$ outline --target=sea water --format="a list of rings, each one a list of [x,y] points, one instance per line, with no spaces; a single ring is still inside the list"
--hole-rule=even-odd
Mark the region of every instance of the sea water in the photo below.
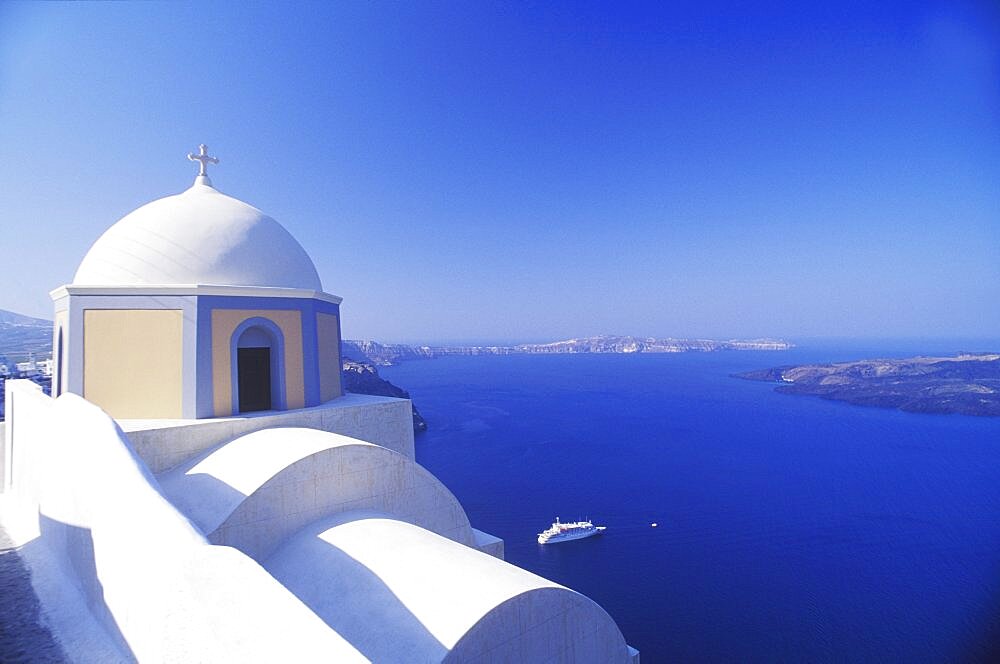
[[[500,357],[454,357],[410,362],[381,370],[384,376],[408,390],[431,427],[416,441],[417,460],[441,479],[463,504],[474,526],[505,539],[506,560],[588,595],[607,610],[645,661],[928,661],[985,660],[998,655],[1000,606],[1000,419],[906,413],[776,393],[772,384],[735,379],[731,373],[781,364],[910,355],[919,347],[850,348],[826,345],[776,352],[729,352],[658,355],[524,355]],[[534,538],[558,516],[564,520],[590,519],[609,528],[603,536],[543,547]]]

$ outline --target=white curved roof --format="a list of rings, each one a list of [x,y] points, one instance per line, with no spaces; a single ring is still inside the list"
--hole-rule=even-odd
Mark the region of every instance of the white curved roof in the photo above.
[[[96,241],[82,261],[73,280],[73,285],[92,286],[211,285],[292,288],[322,292],[322,285],[314,265],[302,246],[278,222],[251,206],[214,189],[207,177],[200,176],[192,187],[182,193],[148,203],[127,215],[111,227]]]
[[[611,617],[589,598],[522,569],[404,521],[369,511],[355,511],[316,521],[291,538],[262,563],[268,571],[354,647],[373,662],[571,662],[583,664],[624,664],[631,660],[625,640]]]
[[[398,452],[347,436],[309,428],[290,427],[265,429],[242,435],[158,477],[165,495],[198,526],[212,543],[231,546],[260,561],[292,534],[316,519],[352,510],[376,509],[471,547],[476,541],[463,507],[445,486],[427,470]]]

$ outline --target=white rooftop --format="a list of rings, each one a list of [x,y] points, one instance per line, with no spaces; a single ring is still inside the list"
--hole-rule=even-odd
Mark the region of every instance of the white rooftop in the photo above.
[[[182,193],[153,201],[133,211],[108,229],[94,244],[81,262],[72,283],[79,286],[151,286],[202,285],[292,288],[323,292],[322,285],[312,260],[290,233],[275,220],[252,206],[216,190],[207,176],[202,161],[202,172],[191,187]]]

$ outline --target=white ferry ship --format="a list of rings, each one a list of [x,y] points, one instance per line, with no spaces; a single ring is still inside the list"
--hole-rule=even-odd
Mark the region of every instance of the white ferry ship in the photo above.
[[[543,532],[538,534],[537,542],[541,544],[555,543],[585,538],[595,535],[601,534],[606,528],[605,526],[594,526],[591,520],[566,523],[560,523],[558,516],[552,526]]]

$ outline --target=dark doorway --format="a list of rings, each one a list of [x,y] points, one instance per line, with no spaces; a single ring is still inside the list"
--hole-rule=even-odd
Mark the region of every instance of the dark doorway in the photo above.
[[[251,347],[251,348],[237,348],[239,412],[251,412],[271,409],[271,385],[270,348]]]

